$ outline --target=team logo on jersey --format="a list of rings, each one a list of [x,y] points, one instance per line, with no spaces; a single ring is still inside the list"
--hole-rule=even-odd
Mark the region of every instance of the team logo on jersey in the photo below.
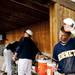
[[[58,57],[59,61],[61,61],[63,59],[70,57],[75,56],[75,50],[68,50],[70,51],[65,51],[59,54]]]

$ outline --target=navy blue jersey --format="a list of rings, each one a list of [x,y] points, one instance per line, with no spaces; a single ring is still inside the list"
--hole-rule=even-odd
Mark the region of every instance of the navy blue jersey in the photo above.
[[[27,37],[26,37],[22,40],[21,40],[17,48],[16,47],[16,51],[18,54],[19,58],[25,59],[23,58],[30,59],[34,60],[37,53],[40,52],[39,50],[31,38]]]
[[[15,42],[11,44],[11,43],[7,45],[6,49],[9,50],[10,50],[14,53],[16,51],[16,47],[17,47],[19,43],[20,42],[16,41]]]
[[[54,60],[55,59],[58,64],[58,71],[61,73],[75,73],[75,38],[71,38],[66,44],[67,45],[62,45],[60,41],[59,43],[55,45],[53,55]]]

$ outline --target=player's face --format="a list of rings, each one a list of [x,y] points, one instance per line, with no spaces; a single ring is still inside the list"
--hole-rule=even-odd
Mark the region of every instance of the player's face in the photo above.
[[[69,38],[71,36],[61,31],[59,33],[59,40],[63,42],[66,42]]]

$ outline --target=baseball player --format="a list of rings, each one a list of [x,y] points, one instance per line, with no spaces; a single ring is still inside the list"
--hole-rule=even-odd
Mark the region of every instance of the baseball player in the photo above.
[[[71,18],[66,18],[65,20],[64,18],[64,22],[63,20],[64,24],[61,29],[59,33],[59,42],[54,46],[53,57],[56,61],[56,62],[58,65],[58,72],[62,74],[69,75],[75,75],[75,38],[71,38],[71,34],[75,35],[74,22]]]
[[[32,60],[34,60],[34,59],[36,55],[39,51],[35,44],[31,38],[31,37],[33,34],[33,32],[29,29],[28,29],[24,32],[24,36],[20,41],[19,46],[17,48],[14,56],[13,57],[13,61],[14,59],[15,61],[17,54],[19,58],[18,63],[18,75],[33,75],[31,74]]]

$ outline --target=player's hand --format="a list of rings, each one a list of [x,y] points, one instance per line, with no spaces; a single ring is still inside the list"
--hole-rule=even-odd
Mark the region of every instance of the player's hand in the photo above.
[[[12,60],[15,61],[16,61],[16,58],[13,54]]]

